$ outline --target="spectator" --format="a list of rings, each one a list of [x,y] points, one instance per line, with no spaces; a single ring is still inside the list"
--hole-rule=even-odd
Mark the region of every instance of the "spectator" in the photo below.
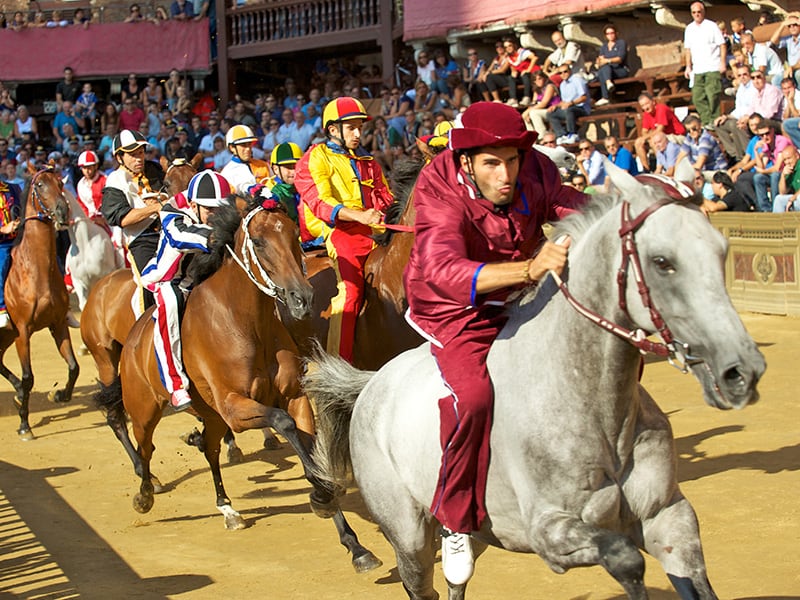
[[[704,198],[701,210],[706,214],[725,210],[747,212],[751,211],[752,208],[745,198],[734,188],[734,185],[729,175],[722,170],[713,174],[711,185],[714,195],[716,199],[708,200]]]
[[[15,137],[14,132],[14,117],[13,119],[14,112],[9,110],[0,110],[0,138],[7,140],[10,140]]]
[[[190,113],[192,106],[192,100],[191,96],[184,82],[184,85],[178,86],[177,91],[176,105],[173,114],[177,116],[183,115],[184,117]]]
[[[7,139],[0,137],[0,160],[6,159],[15,158],[14,152],[9,148],[9,144]]]
[[[720,98],[722,89],[721,76],[726,70],[725,41],[715,22],[705,19],[705,6],[700,2],[693,2],[690,6],[693,22],[687,26],[684,35],[685,61],[685,77],[692,82],[692,100],[700,116],[702,125],[713,128],[713,122],[720,114]]]
[[[62,125],[61,129],[63,133],[63,141],[60,148],[56,148],[63,153],[68,153],[71,140],[75,140],[80,145],[82,142],[82,138],[76,131],[69,120]]]
[[[567,42],[563,35],[560,31],[556,31],[550,36],[556,48],[546,59],[543,68],[553,79],[558,84],[560,84],[559,72],[561,67],[564,65],[568,66],[572,74],[582,74],[584,67],[584,62],[581,47],[576,43],[571,41]]]
[[[609,160],[618,167],[627,171],[632,175],[637,175],[638,171],[635,160],[631,152],[624,147],[619,145],[618,139],[614,136],[609,136],[604,139],[604,144]]]
[[[65,123],[70,123],[75,131],[82,129],[83,120],[76,117],[74,113],[74,108],[71,101],[64,100],[61,105],[61,109],[56,115],[53,122],[53,133],[59,146],[64,143],[65,136],[63,127]]]
[[[265,117],[268,118],[268,128],[263,137],[262,148],[265,154],[269,155],[275,147],[281,143],[279,140],[279,132],[280,122],[267,113],[265,113]]]
[[[57,84],[55,93],[57,105],[57,107],[60,111],[62,102],[65,101],[75,102],[76,101],[81,89],[80,85],[74,78],[74,72],[72,68],[68,66],[63,69],[63,79]]]
[[[375,118],[373,122],[374,126],[372,140],[372,145],[369,149],[372,155],[385,171],[389,172],[393,168],[394,158],[391,148],[399,141],[399,135],[387,126],[385,119],[379,116]],[[392,139],[393,134],[396,139]]]
[[[767,82],[764,74],[759,71],[753,71],[751,78],[754,89],[754,98],[749,110],[750,114],[757,112],[767,119],[779,119],[782,114],[782,109],[783,97],[780,89],[772,84]]]
[[[177,103],[177,91],[178,87],[182,86],[184,82],[179,73],[176,69],[172,69],[167,80],[165,81],[164,86],[166,100],[170,111],[174,111]]]
[[[496,102],[501,102],[500,91],[508,83],[508,74],[510,70],[510,65],[503,41],[498,41],[495,45],[496,55],[485,71],[480,81],[483,84],[480,89],[483,97],[487,102],[490,98]]]
[[[205,168],[214,168],[214,156],[218,151],[213,141],[218,138],[223,141],[222,149],[226,149],[224,141],[224,136],[219,129],[219,122],[216,117],[208,119],[208,132],[200,141],[198,145],[198,151],[203,155]]]
[[[75,111],[77,116],[88,120],[88,129],[93,130],[97,114],[96,106],[97,102],[97,97],[92,88],[92,83],[83,83],[82,92],[78,97],[75,103]]]
[[[17,140],[21,140],[24,134],[29,133],[33,138],[35,140],[39,138],[39,127],[36,123],[36,119],[34,119],[28,111],[28,107],[21,103],[17,109],[17,117],[14,122],[14,138]]]
[[[59,10],[52,10],[50,19],[47,21],[45,26],[48,28],[65,27],[71,23],[66,19],[62,18],[61,11]]]
[[[790,211],[796,211],[800,210],[800,163],[798,160],[798,153],[796,148],[792,146],[787,146],[783,151],[783,166],[781,176],[779,180],[778,194],[773,198],[773,213],[779,213]]]
[[[595,146],[589,141],[585,139],[581,139],[578,143],[578,148],[577,165],[580,172],[592,186],[604,186],[606,182],[606,173],[604,167],[604,158],[602,154],[596,150]]]
[[[174,0],[171,5],[170,12],[171,19],[181,21],[185,21],[192,20],[195,16],[193,4],[185,0]]]
[[[523,119],[528,127],[536,131],[540,137],[547,131],[547,125],[546,121],[548,113],[548,109],[553,106],[557,106],[561,100],[558,89],[542,69],[533,73],[533,90],[534,95],[532,103],[522,114]]]
[[[90,19],[86,15],[85,9],[79,7],[75,9],[72,21],[72,25],[84,27],[82,28],[87,29],[90,23]]]
[[[417,79],[423,81],[430,87],[436,79],[435,69],[435,64],[430,59],[430,57],[427,51],[423,49],[418,54],[416,63]]]
[[[591,108],[587,83],[583,77],[572,73],[568,64],[563,64],[557,73],[561,76],[560,93],[561,102],[557,105],[549,107],[548,121],[558,137],[558,144],[572,144],[578,142],[577,127],[577,119],[590,113]]]
[[[521,106],[526,107],[530,104],[532,92],[531,72],[539,67],[536,66],[537,58],[533,52],[525,48],[519,47],[515,39],[507,36],[503,41],[506,52],[507,59],[510,67],[510,72],[508,80],[509,96],[508,104],[513,107]],[[522,80],[523,88],[523,98],[518,104],[517,99],[517,82]]]
[[[577,172],[571,175],[569,182],[565,184],[568,185],[578,190],[587,194],[592,194],[596,191],[594,189],[587,186],[587,180],[585,175],[581,172]]]
[[[795,12],[787,15],[785,19],[774,32],[770,40],[773,46],[786,49],[787,57],[787,72],[785,75],[793,78],[796,84],[800,84],[800,14]],[[784,34],[788,32],[788,36]]]
[[[730,21],[731,37],[732,46],[741,45],[741,36],[745,33],[752,33],[746,26],[745,21],[743,17],[735,17]]]
[[[316,130],[310,124],[306,123],[305,115],[302,110],[298,110],[294,115],[294,119],[295,127],[289,137],[289,141],[294,143],[304,152],[308,149],[311,139],[315,136]]]
[[[154,15],[152,22],[157,25],[160,25],[160,23],[171,20],[167,9],[160,5],[156,7]]]
[[[716,134],[726,153],[737,161],[741,160],[745,154],[746,149],[751,137],[747,128],[747,124],[757,92],[751,80],[749,68],[745,66],[736,68],[736,75],[739,81],[736,91],[736,96],[734,108],[729,115],[721,115],[714,122]]]
[[[618,38],[618,33],[615,25],[607,25],[604,29],[604,34],[607,39],[606,43],[602,44],[595,65],[597,72],[597,78],[600,83],[602,97],[594,105],[601,106],[609,103],[609,95],[614,87],[614,79],[619,79],[628,76],[629,72],[626,64],[627,56],[627,45],[625,41]]]
[[[25,14],[21,11],[15,11],[12,21],[8,24],[7,28],[16,31],[20,31],[27,28],[27,19]]]
[[[672,141],[661,131],[656,131],[651,137],[650,142],[655,154],[656,160],[656,167],[654,173],[661,174],[672,177],[674,172],[680,150],[680,146],[676,143]]]
[[[246,111],[245,103],[241,100],[237,100],[234,105],[234,111],[233,118],[239,123],[255,129],[257,125],[255,118]]]
[[[283,111],[281,116],[283,121],[279,128],[277,136],[279,144],[291,141],[291,135],[296,126],[294,119],[294,112],[289,108],[285,108]]]
[[[448,54],[445,50],[439,48],[434,51],[434,69],[436,78],[431,88],[440,94],[448,95],[452,98],[457,84],[461,82],[460,74],[460,70],[457,64]]]
[[[135,74],[131,73],[123,83],[121,90],[121,98],[123,102],[128,99],[132,99],[133,101],[138,102],[142,91]]]
[[[146,20],[138,4],[132,4],[129,9],[129,14],[123,21],[127,23],[136,22],[142,22]]]
[[[27,22],[26,27],[29,28],[43,28],[47,26],[47,20],[42,10],[36,10],[32,20]]]
[[[11,96],[9,90],[0,82],[0,110],[5,111],[9,111],[13,112],[15,110],[16,106],[15,102]]]
[[[753,113],[748,120],[748,131],[751,137],[742,159],[730,168],[727,171],[734,183],[738,191],[743,195],[754,205],[756,204],[756,197],[755,193],[754,182],[756,159],[758,152],[756,146],[760,142],[760,138],[756,132],[759,130],[764,119],[759,113]]]
[[[773,49],[766,43],[756,43],[752,34],[747,33],[742,35],[742,48],[749,63],[754,70],[758,70],[765,75],[772,85],[778,87],[783,77],[783,67],[781,59]]]
[[[119,115],[119,126],[120,130],[138,130],[142,122],[146,120],[146,116],[144,112],[136,103],[133,97],[128,97],[123,103],[123,109]]]
[[[24,189],[25,185],[25,180],[17,175],[17,161],[14,159],[3,159],[2,164],[3,179],[6,183],[16,185],[20,191]]]
[[[146,107],[151,103],[160,108],[162,106],[164,99],[164,92],[162,87],[157,78],[152,76],[147,78],[147,84],[141,92],[139,99],[141,106]]]
[[[322,130],[322,123],[321,114],[317,110],[315,104],[309,103],[304,107],[303,111],[306,116],[306,122],[313,127],[315,131]]]
[[[478,100],[482,98],[487,101],[490,100],[488,91],[482,92],[481,83],[481,76],[485,71],[487,67],[486,62],[478,56],[478,51],[474,48],[468,48],[467,53],[467,61],[462,70],[462,80],[466,87],[467,93],[472,100]]]
[[[646,171],[650,170],[648,155],[648,148],[649,138],[657,132],[662,132],[678,145],[684,141],[680,136],[684,136],[685,130],[683,124],[678,120],[673,110],[667,104],[655,102],[651,94],[643,93],[638,96],[638,102],[642,111],[641,134],[634,142],[634,148],[642,170]]]
[[[100,119],[100,125],[101,131],[105,133],[109,130],[109,126],[112,127],[112,138],[119,130],[119,114],[116,105],[112,102],[108,102],[105,106]]]
[[[797,93],[797,86],[793,77],[785,77],[781,83],[781,92],[783,96],[783,111],[781,119],[783,121],[792,118],[800,117],[800,94]]]
[[[784,156],[783,152],[787,146],[791,146],[790,140],[782,135],[776,133],[776,122],[765,119],[756,132],[760,139],[756,146],[756,155],[755,174],[753,178],[757,205],[757,209],[762,212],[772,212],[773,207],[770,195],[774,196],[778,195],[780,178],[782,173]]]
[[[117,126],[113,124],[108,124],[98,145],[97,151],[98,155],[103,162],[105,169],[113,165],[113,158],[111,152],[114,138],[118,132]]]
[[[431,113],[440,112],[442,109],[437,92],[431,90],[425,82],[419,81],[416,85],[416,94],[414,104],[414,110],[417,114],[417,118],[421,119],[424,113],[429,112]]]
[[[220,136],[213,137],[213,144],[212,169],[219,171],[227,165],[233,158],[233,156],[226,146],[224,137]]]
[[[693,167],[698,170],[709,170],[714,171],[728,168],[727,162],[721,149],[715,139],[702,126],[700,118],[694,115],[690,115],[684,121],[686,135],[677,160],[679,164],[683,158],[688,158]]]

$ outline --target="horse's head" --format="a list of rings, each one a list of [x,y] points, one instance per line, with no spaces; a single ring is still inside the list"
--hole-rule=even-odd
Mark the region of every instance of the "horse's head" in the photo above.
[[[70,208],[64,192],[64,183],[59,172],[50,167],[35,173],[32,177],[29,187],[27,199],[26,218],[33,218],[48,221],[52,221],[57,229],[64,229],[69,226],[70,216]]]
[[[626,222],[624,206],[622,210],[622,223],[617,219],[615,226],[620,228],[623,270],[627,273],[620,305],[637,327],[649,332],[658,331],[667,343],[674,338],[675,357],[691,370],[702,384],[707,403],[721,409],[740,408],[758,400],[757,383],[767,367],[764,358],[747,332],[733,306],[726,290],[724,269],[728,242],[692,201],[676,200],[682,194],[668,193],[662,186],[644,185],[610,163],[605,166],[613,183],[630,205],[630,219]],[[626,263],[624,247],[633,245]],[[641,266],[641,282],[637,274],[637,261]],[[624,235],[626,229],[631,230],[632,237]],[[649,295],[652,307],[645,307]]]
[[[297,226],[287,214],[278,202],[267,200],[247,213],[242,220],[242,227],[235,240],[237,254],[241,248],[242,261],[251,279],[266,293],[274,296],[287,308],[290,317],[297,320],[310,318],[313,305],[313,289],[305,275],[304,257],[299,242],[299,231]]]
[[[167,194],[170,198],[181,192],[185,191],[188,187],[189,182],[196,173],[203,160],[202,154],[198,153],[190,162],[182,158],[175,159],[171,162],[167,161],[162,155],[160,163],[165,173],[163,184],[163,192]]]

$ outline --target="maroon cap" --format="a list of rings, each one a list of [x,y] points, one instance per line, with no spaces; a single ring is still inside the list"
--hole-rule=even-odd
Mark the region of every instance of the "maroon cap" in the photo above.
[[[515,109],[507,105],[491,102],[477,102],[468,107],[461,117],[461,126],[455,126],[450,131],[450,147],[454,150],[460,150],[483,147],[513,147],[526,150],[531,148],[539,135],[534,131],[528,131],[519,112]]]

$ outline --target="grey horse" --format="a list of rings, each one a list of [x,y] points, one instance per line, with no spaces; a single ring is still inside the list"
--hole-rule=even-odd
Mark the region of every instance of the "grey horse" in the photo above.
[[[472,533],[476,554],[491,545],[518,552],[537,553],[557,574],[578,566],[602,565],[632,599],[647,599],[642,549],[659,560],[682,600],[716,599],[707,577],[696,514],[678,486],[674,440],[668,419],[638,381],[642,349],[657,351],[699,378],[707,404],[720,409],[741,408],[758,399],[757,384],[767,365],[736,313],[725,290],[723,271],[726,242],[694,204],[666,200],[664,189],[643,185],[612,165],[609,169],[619,195],[595,198],[582,213],[558,223],[554,234],[572,236],[565,294],[550,276],[509,310],[509,320],[487,358],[496,393],[486,500],[488,515],[480,530]],[[437,400],[447,394],[427,344],[398,356],[375,374],[357,371],[339,359],[320,357],[318,368],[307,375],[306,390],[318,403],[320,430],[315,457],[332,480],[345,483],[350,469],[370,511],[395,550],[399,574],[410,599],[434,600],[433,573],[438,524],[429,512],[441,459]],[[449,600],[464,599],[466,587],[449,585]],[[644,337],[658,330],[667,344]],[[577,301],[578,310],[567,301],[567,292]],[[627,274],[618,283],[618,269]],[[631,232],[621,241],[621,230]]]

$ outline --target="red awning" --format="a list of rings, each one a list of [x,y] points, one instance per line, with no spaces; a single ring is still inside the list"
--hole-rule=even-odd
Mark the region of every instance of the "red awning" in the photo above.
[[[0,30],[0,56],[5,56],[0,76],[4,82],[33,82],[62,79],[64,66],[73,67],[77,78],[114,77],[131,73],[164,74],[174,68],[182,71],[210,73],[210,43],[207,19],[187,22],[167,21],[157,25],[150,23],[120,23],[94,24],[85,29],[79,26],[27,29],[18,32],[6,29]]]

